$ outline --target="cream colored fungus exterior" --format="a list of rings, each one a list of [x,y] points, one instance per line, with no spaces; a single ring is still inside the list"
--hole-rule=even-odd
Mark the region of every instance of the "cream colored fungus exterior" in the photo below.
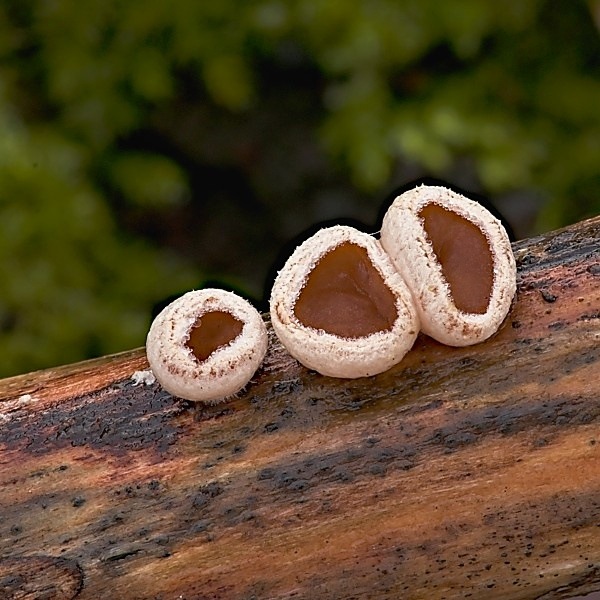
[[[369,376],[383,372],[399,362],[413,345],[419,329],[417,314],[407,287],[377,240],[368,234],[346,226],[334,226],[319,231],[296,248],[277,276],[271,292],[270,309],[273,328],[282,343],[289,353],[305,366],[328,376],[344,378],[355,378]],[[305,325],[294,315],[294,307],[309,275],[323,256],[345,242],[353,243],[365,249],[372,264],[394,296],[397,317],[390,330],[380,331],[362,337],[347,338]]]
[[[146,352],[152,371],[163,388],[174,395],[188,400],[217,403],[238,392],[249,382],[265,356],[267,348],[267,331],[262,317],[249,302],[235,294],[224,290],[207,288],[202,290],[188,292],[167,306],[153,321],[147,337]],[[212,311],[227,312],[243,323],[242,331],[229,343],[214,350],[205,360],[199,361],[187,345],[191,331],[200,316]]]
[[[410,190],[397,197],[384,216],[381,232],[381,244],[410,289],[419,315],[422,331],[442,343],[453,346],[464,346],[481,342],[496,332],[509,311],[516,289],[516,265],[509,238],[503,225],[483,206],[445,187],[424,185]],[[443,275],[441,266],[425,231],[423,222],[419,215],[421,209],[429,203],[434,203],[463,217],[479,228],[487,240],[493,260],[493,282],[487,312],[480,314],[463,312],[456,307],[448,284]]]

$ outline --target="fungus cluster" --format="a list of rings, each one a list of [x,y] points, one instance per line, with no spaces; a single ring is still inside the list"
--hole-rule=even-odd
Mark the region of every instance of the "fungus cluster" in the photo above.
[[[376,375],[399,363],[412,346],[419,330],[447,345],[462,346],[481,342],[496,332],[509,310],[516,288],[516,267],[508,235],[499,221],[479,204],[441,186],[419,186],[397,197],[384,216],[379,240],[352,227],[338,226],[322,229],[296,248],[276,277],[269,300],[273,329],[288,352],[305,366],[332,377],[352,378]],[[187,293],[164,309],[153,322],[147,338],[147,354],[151,369],[162,386],[173,394],[190,400],[216,403],[234,394],[247,384],[263,360],[267,347],[267,332],[261,315],[246,301],[232,293],[214,288]]]

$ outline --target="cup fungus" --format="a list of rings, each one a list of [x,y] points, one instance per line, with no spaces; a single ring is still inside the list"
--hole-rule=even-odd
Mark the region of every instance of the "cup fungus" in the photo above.
[[[322,374],[335,377],[354,378],[373,375],[385,371],[400,361],[413,344],[419,328],[417,316],[407,287],[378,242],[372,236],[347,226],[336,226],[321,230],[297,247],[276,277],[271,293],[270,306],[272,325],[277,335],[290,354],[306,366]]]
[[[381,243],[412,292],[424,333],[445,344],[456,346],[464,346],[481,342],[496,332],[509,310],[516,288],[516,265],[507,233],[501,223],[481,205],[441,186],[420,186],[404,193],[396,198],[384,216],[381,232]]]
[[[247,384],[264,358],[267,348],[267,332],[262,317],[250,303],[233,293],[218,289],[204,289],[186,293],[166,307],[154,320],[147,335],[146,352],[150,367],[163,388],[175,395],[188,400],[217,403],[236,393]]]

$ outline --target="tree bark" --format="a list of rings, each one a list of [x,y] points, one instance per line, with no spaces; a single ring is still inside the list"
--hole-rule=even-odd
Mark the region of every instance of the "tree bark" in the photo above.
[[[83,363],[11,378],[0,383],[0,598],[244,599],[257,598],[347,599],[352,598],[509,599],[562,598],[600,588],[600,217],[516,245],[518,290],[513,309],[498,333],[482,345],[451,349],[422,336],[401,364],[377,377],[340,381],[306,370],[289,357],[273,337],[267,359],[243,394],[227,403],[205,409],[170,396],[156,384],[135,384],[131,374],[148,366],[142,349]]]

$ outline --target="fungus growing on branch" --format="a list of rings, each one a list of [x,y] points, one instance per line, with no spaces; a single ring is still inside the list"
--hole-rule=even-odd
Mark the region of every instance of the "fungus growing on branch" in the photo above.
[[[277,335],[290,354],[306,366],[322,374],[336,377],[353,378],[373,375],[385,371],[400,361],[412,346],[419,328],[418,322],[409,291],[377,240],[367,234],[347,226],[336,226],[321,230],[301,244],[292,254],[278,275],[272,288],[270,304],[272,324]]]
[[[456,346],[464,346],[481,342],[496,332],[509,311],[516,289],[516,265],[509,238],[502,224],[483,206],[449,189],[439,186],[419,186],[397,197],[384,216],[381,232],[381,243],[412,292],[424,333],[445,344]]]
[[[262,362],[267,349],[267,334],[265,325],[260,314],[250,303],[233,293],[218,289],[205,289],[187,293],[168,305],[153,321],[147,337],[146,352],[151,369],[163,388],[181,398],[208,403],[217,403],[236,393],[246,385]]]

